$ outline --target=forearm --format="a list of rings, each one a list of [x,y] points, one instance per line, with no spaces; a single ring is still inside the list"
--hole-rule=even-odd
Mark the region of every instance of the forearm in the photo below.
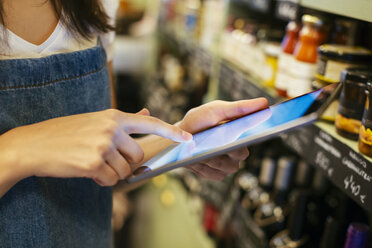
[[[6,149],[6,143],[2,142],[4,139],[4,135],[0,135],[0,199],[4,195],[18,182],[24,178],[27,177],[26,172],[20,169],[20,164],[17,158],[16,152]]]

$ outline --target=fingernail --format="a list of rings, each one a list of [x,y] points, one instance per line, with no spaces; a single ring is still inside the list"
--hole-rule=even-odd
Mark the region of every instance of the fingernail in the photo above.
[[[152,170],[148,167],[146,166],[142,166],[138,168],[133,172],[133,175],[137,175],[147,172],[151,171]]]
[[[185,131],[182,131],[182,135],[185,140],[188,141],[192,140],[193,138],[192,134],[189,133]]]

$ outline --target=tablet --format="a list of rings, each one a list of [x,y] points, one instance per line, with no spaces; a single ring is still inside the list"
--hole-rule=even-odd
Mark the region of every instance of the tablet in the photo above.
[[[220,155],[225,154],[234,150],[271,138],[280,134],[312,123],[321,117],[322,114],[332,101],[337,97],[342,84],[337,83],[326,86],[320,89],[300,96],[269,107],[265,109],[225,123],[206,130],[193,135],[193,140],[185,143],[176,143],[171,145],[156,155],[137,169],[132,177],[126,179],[126,183],[134,183],[149,178],[153,177],[173,169],[192,164]]]

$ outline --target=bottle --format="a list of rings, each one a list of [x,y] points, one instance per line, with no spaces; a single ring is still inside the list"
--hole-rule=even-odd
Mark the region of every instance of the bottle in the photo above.
[[[276,168],[277,165],[275,159],[271,154],[266,154],[262,160],[261,169],[258,180],[259,184],[255,187],[252,187],[245,195],[242,200],[242,206],[247,209],[253,213],[259,205],[268,202],[269,198],[268,190],[269,191],[272,189]]]
[[[301,160],[297,165],[296,173],[295,177],[295,181],[294,183],[297,189],[300,188],[306,189],[306,188],[310,187],[312,180],[311,182],[313,175],[313,167],[309,164],[307,163],[303,160]]]
[[[188,34],[191,34],[191,36],[196,35],[196,29],[198,24],[198,20],[200,13],[200,9],[201,5],[200,0],[187,0],[185,4],[184,19],[185,25],[185,29]]]
[[[275,78],[277,73],[278,63],[278,57],[280,53],[280,47],[279,43],[273,42],[268,42],[264,44],[265,64],[264,69],[262,75],[263,81],[263,85],[269,87],[273,88],[274,86]]]
[[[347,235],[347,237],[344,248],[366,248],[370,247],[371,237],[372,234],[370,228],[366,225],[365,224],[356,222],[357,223],[351,223],[348,228]]]
[[[302,22],[303,26],[300,32],[299,36],[299,40],[296,45],[294,52],[294,56],[295,60],[290,67],[291,80],[288,87],[287,92],[288,97],[295,97],[311,91],[311,84],[316,71],[317,53],[318,46],[320,45],[324,38],[324,34],[322,33],[320,28],[322,27],[323,21],[319,18],[315,16],[307,15],[302,16]]]
[[[264,230],[267,235],[270,239],[272,236],[285,228],[285,223],[286,217],[288,213],[288,206],[286,205],[293,174],[294,174],[295,161],[294,157],[290,156],[284,156],[279,159],[278,164],[277,172],[275,177],[274,188],[270,195],[270,199],[268,202],[261,205],[259,207],[254,214],[254,219],[259,226]]]
[[[293,211],[290,213],[288,222],[287,229],[276,234],[270,241],[270,247],[275,248],[298,248],[309,247],[308,244],[309,238],[306,232],[307,217],[306,215],[307,209],[307,205],[309,201],[310,193],[308,190],[300,190],[295,192],[293,208],[292,207]]]
[[[308,217],[308,222],[307,224],[309,228],[309,233],[312,237],[311,242],[316,241],[315,243],[318,244],[320,238],[323,232],[322,228],[321,228],[324,224],[326,217],[329,215],[325,201],[326,194],[329,193],[330,183],[321,170],[315,170],[312,182],[310,189],[312,194],[311,195],[310,200],[308,204],[308,209],[307,213]]]
[[[327,217],[325,225],[324,230],[319,246],[319,248],[337,248],[341,246],[339,246],[340,234],[341,230],[340,229],[340,224],[338,220],[331,216],[330,216],[328,217]]]
[[[298,40],[298,36],[300,28],[300,24],[296,21],[292,21],[287,24],[286,33],[281,43],[281,52],[278,59],[278,68],[276,77],[274,85],[278,95],[285,97],[287,96],[287,87],[290,80],[289,68],[290,68],[293,58],[293,53]]]
[[[351,220],[356,220],[363,219],[365,216],[359,217],[353,213],[358,212],[354,210],[359,209],[353,201],[341,191],[333,187],[323,198],[325,203],[321,210],[322,212],[326,212],[328,216],[326,217],[324,226],[323,230],[319,230],[318,232],[312,232],[312,241],[314,241],[314,245],[319,244],[320,248],[337,248],[342,247],[345,241],[343,237],[346,237],[347,227]],[[311,229],[315,229],[315,227],[311,225]],[[320,241],[316,240],[321,236]],[[320,223],[324,223],[321,220]],[[317,229],[322,229],[318,227]]]

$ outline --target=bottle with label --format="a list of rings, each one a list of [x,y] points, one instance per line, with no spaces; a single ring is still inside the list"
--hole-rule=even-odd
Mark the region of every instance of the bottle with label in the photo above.
[[[281,96],[286,97],[287,93],[287,87],[290,81],[290,74],[289,69],[291,65],[293,58],[293,53],[298,40],[298,36],[300,28],[300,24],[296,21],[292,21],[288,23],[286,29],[286,33],[282,41],[281,46],[282,51],[281,52],[278,59],[278,69],[274,84],[278,94]]]
[[[287,92],[288,97],[295,97],[306,93],[311,91],[311,84],[315,74],[316,70],[317,54],[317,50],[319,46],[324,39],[324,35],[321,30],[323,22],[321,19],[315,16],[307,15],[302,16],[302,22],[303,26],[300,32],[299,42],[296,45],[294,52],[294,57],[295,59],[290,67],[290,71],[291,79],[288,87]]]

